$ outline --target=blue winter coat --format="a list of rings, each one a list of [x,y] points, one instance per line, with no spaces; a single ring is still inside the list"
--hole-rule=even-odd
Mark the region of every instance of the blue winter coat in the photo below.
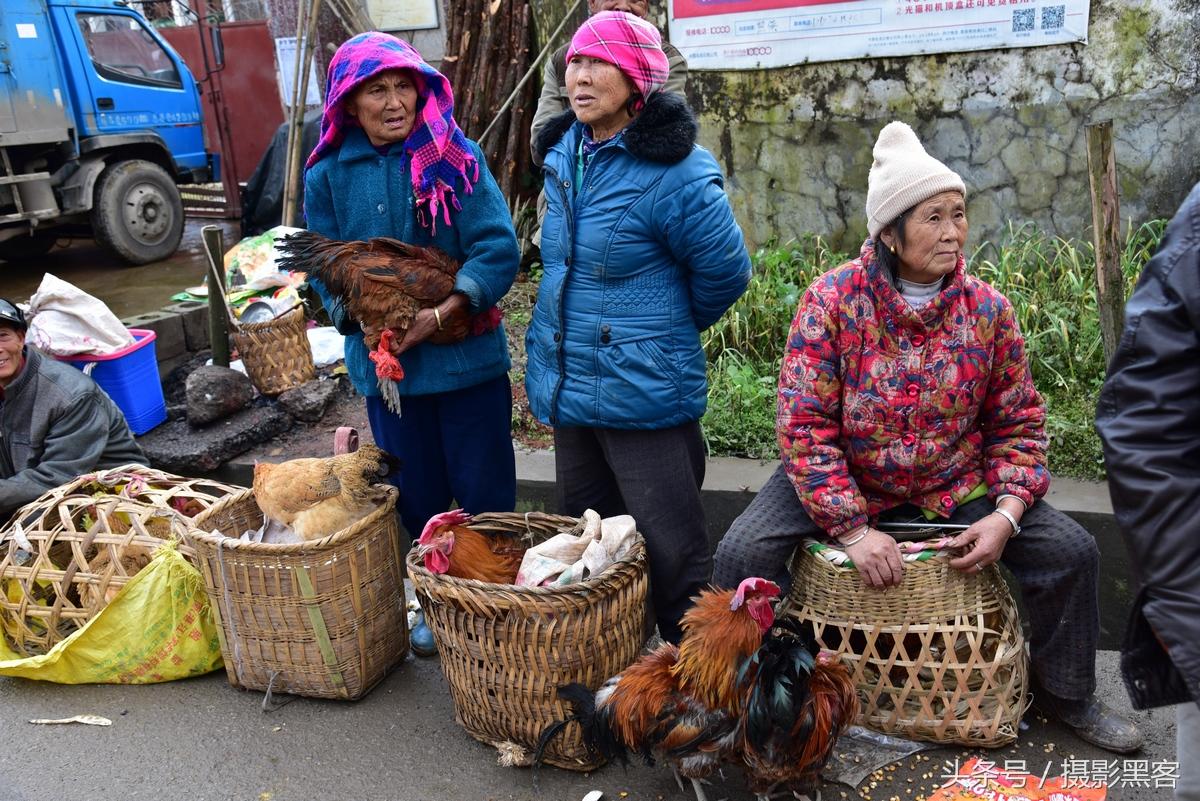
[[[701,418],[707,401],[706,363],[699,332],[713,324],[744,291],[750,278],[750,260],[723,188],[722,173],[710,153],[695,144],[696,123],[682,98],[659,92],[623,132],[597,149],[576,188],[577,155],[583,127],[569,110],[541,130],[537,144],[544,156],[545,190],[548,203],[541,239],[544,274],[526,340],[528,359],[526,386],[532,412],[550,425],[637,429],[665,428]]]
[[[461,211],[451,211],[452,225],[446,225],[439,215],[434,236],[416,221],[407,153],[402,143],[393,146],[386,156],[379,155],[360,128],[348,131],[340,148],[316,163],[305,175],[305,214],[309,229],[332,239],[348,241],[387,236],[420,246],[436,246],[461,263],[454,289],[467,294],[473,314],[494,305],[510,288],[519,265],[520,255],[507,205],[476,143],[469,142],[481,169],[471,194],[456,186]],[[406,377],[397,384],[402,397],[463,389],[506,373],[510,362],[503,325],[494,330],[453,345],[421,344],[399,356]],[[346,335],[345,352],[347,371],[357,391],[363,395],[380,395],[374,365],[370,360],[361,329],[319,280],[312,281],[339,331]]]

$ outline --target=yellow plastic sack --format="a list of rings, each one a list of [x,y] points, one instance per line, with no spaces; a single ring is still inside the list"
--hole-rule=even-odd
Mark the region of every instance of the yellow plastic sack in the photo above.
[[[47,654],[30,657],[18,657],[0,636],[0,675],[71,684],[94,683],[136,684],[162,682],[206,673],[222,667],[218,635],[199,570],[186,561],[170,541],[158,549],[149,565],[135,575],[110,602],[83,627],[55,645]]]

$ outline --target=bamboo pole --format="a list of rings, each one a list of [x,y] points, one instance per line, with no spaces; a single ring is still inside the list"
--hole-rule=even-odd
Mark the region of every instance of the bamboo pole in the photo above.
[[[297,29],[294,50],[294,58],[292,91],[288,109],[288,125],[285,155],[285,180],[282,195],[281,224],[290,224],[289,211],[293,189],[290,179],[292,167],[291,157],[296,129],[294,122],[294,115],[299,87],[301,66],[301,45],[307,21],[305,14],[308,7],[303,0],[297,0]]]
[[[348,36],[353,36],[367,31],[374,30],[374,23],[361,8],[358,3],[346,0],[328,0],[328,6],[342,25]]]
[[[230,363],[229,329],[228,310],[226,305],[223,264],[224,246],[222,229],[215,225],[207,225],[202,228],[202,236],[209,264],[206,277],[209,315],[209,336],[213,365],[228,367]]]
[[[287,183],[292,189],[289,194],[287,203],[284,208],[283,225],[295,225],[298,196],[294,188],[300,174],[303,120],[305,115],[308,81],[315,45],[319,15],[322,5],[322,0],[311,0],[308,30],[304,40],[303,55],[303,67],[297,105],[293,108],[291,126],[295,131],[288,159]]]
[[[1112,141],[1112,121],[1107,121],[1086,126],[1089,181],[1090,185],[1096,269],[1097,298],[1102,336],[1106,359],[1111,359],[1117,348],[1123,325],[1124,289],[1121,257],[1119,200],[1114,149]]]

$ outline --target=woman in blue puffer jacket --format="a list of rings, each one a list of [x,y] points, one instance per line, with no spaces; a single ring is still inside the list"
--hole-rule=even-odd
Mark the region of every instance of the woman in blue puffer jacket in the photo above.
[[[387,236],[415,245],[436,247],[461,264],[452,294],[437,306],[419,311],[396,353],[406,375],[396,386],[403,399],[401,415],[384,404],[360,325],[318,279],[312,282],[339,331],[345,335],[346,366],[355,388],[364,396],[374,441],[404,464],[395,481],[401,492],[400,516],[407,533],[415,538],[432,515],[446,511],[452,499],[472,513],[513,510],[516,484],[511,437],[511,395],[507,341],[495,305],[510,288],[521,258],[507,205],[476,144],[467,139],[453,118],[453,95],[449,82],[405,42],[385,33],[370,32],[357,35],[340,46],[331,63],[321,139],[308,161],[305,182],[305,211],[308,228],[331,239],[354,241]],[[425,341],[441,327],[441,319],[464,307],[476,318],[471,335],[458,344],[435,344]]]
[[[534,415],[555,428],[558,501],[564,514],[576,515],[591,507],[604,516],[631,513],[648,544],[653,602],[660,632],[667,641],[679,642],[679,621],[690,600],[710,580],[711,564],[700,500],[705,455],[699,420],[706,408],[707,386],[700,331],[713,324],[744,291],[750,276],[749,258],[726,197],[719,167],[709,153],[696,145],[696,121],[682,98],[659,91],[669,71],[655,27],[621,11],[593,15],[576,33],[569,48],[566,81],[572,108],[542,129],[535,145],[543,155],[548,208],[542,231],[543,280],[527,337],[527,391]]]

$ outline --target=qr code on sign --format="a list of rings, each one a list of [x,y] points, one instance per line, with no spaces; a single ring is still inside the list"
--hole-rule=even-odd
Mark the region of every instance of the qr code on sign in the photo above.
[[[1056,30],[1060,29],[1064,26],[1065,12],[1065,6],[1063,5],[1042,8],[1042,22],[1041,26],[1043,30]]]
[[[1013,32],[1026,32],[1033,31],[1035,26],[1035,9],[1013,11]]]

